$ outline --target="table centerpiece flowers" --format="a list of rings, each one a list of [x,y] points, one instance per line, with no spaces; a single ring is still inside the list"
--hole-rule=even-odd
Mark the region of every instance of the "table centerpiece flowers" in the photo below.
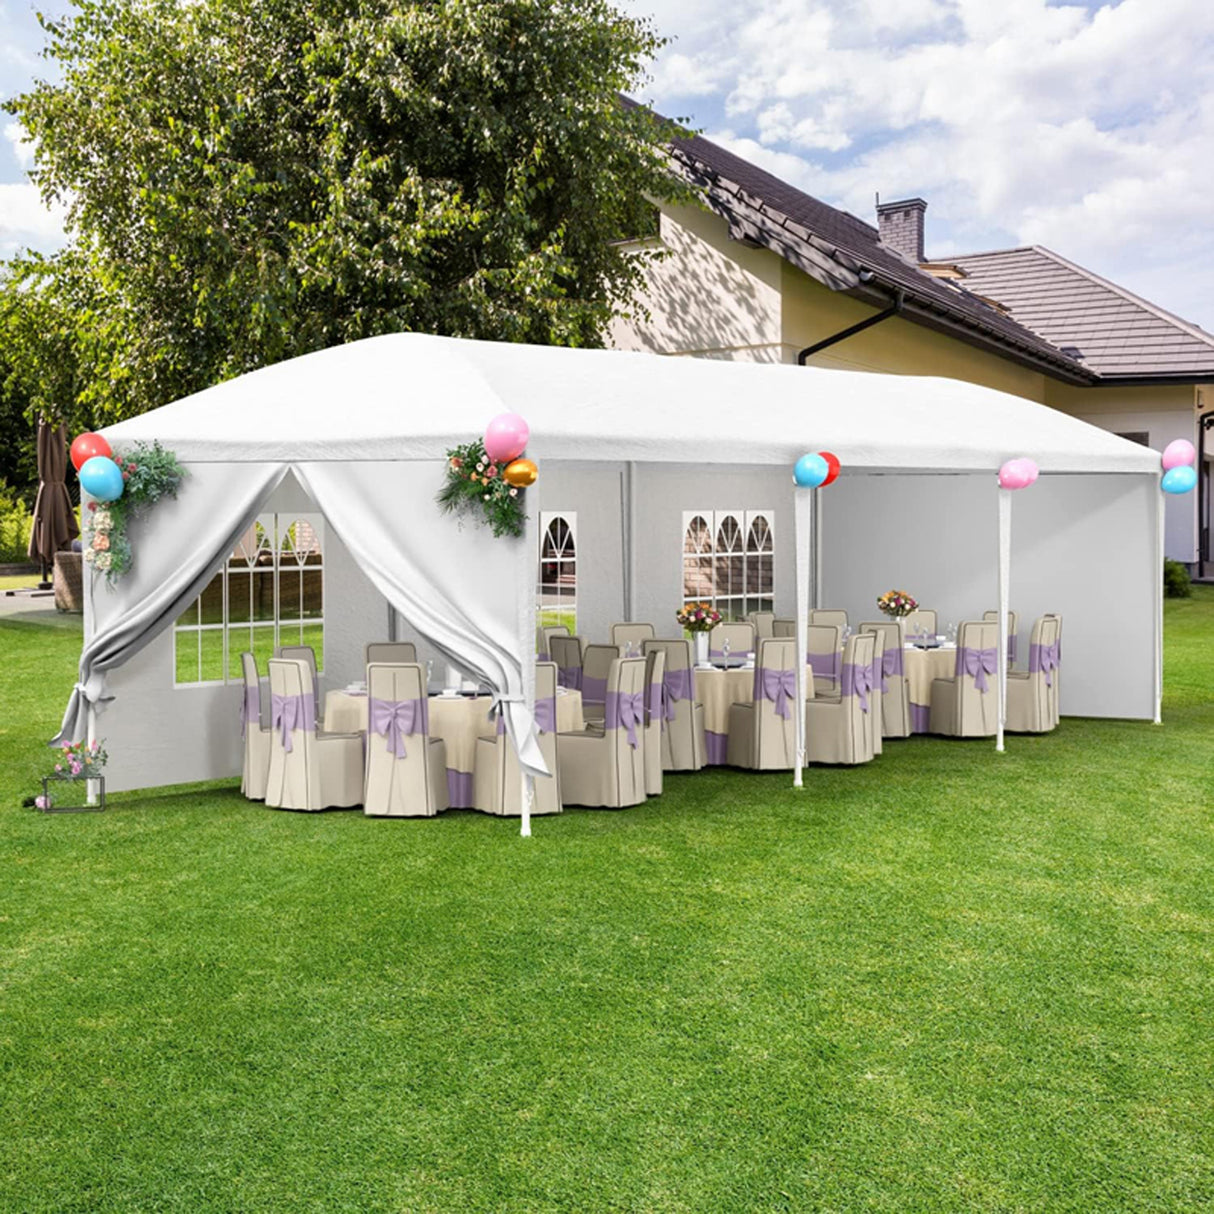
[[[708,640],[710,631],[722,622],[722,614],[706,602],[686,603],[676,614],[676,620],[684,629],[692,634],[695,648],[695,664],[703,668],[709,664],[709,649]]]

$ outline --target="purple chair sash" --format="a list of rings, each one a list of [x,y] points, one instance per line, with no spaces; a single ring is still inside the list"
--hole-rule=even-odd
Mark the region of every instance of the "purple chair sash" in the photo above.
[[[582,689],[583,700],[587,703],[602,704],[605,700],[607,679],[590,676],[586,676],[583,668],[582,677]]]
[[[673,714],[664,680],[663,681],[650,683],[647,689],[648,701],[648,713],[651,723],[655,720],[659,721],[663,730],[665,729],[665,721]]]
[[[837,681],[839,677],[841,656],[838,651],[831,653],[807,653],[807,662],[812,668],[815,677],[829,678]]]
[[[884,651],[882,662],[882,682],[881,689],[883,693],[889,690],[885,680],[890,677],[904,677],[904,666],[903,649],[900,647],[888,648]]]
[[[666,720],[673,720],[676,714],[676,705],[679,700],[694,702],[696,694],[695,675],[694,669],[689,668],[666,671],[663,679]]]
[[[644,701],[642,693],[607,693],[605,701],[605,730],[624,728],[627,732],[630,747],[637,748],[638,742],[635,725],[643,724]]]
[[[955,668],[955,678],[968,674],[974,678],[976,688],[984,695],[988,689],[987,675],[995,675],[997,668],[997,652],[996,648],[984,649],[966,648],[957,648]]]
[[[870,710],[868,696],[874,686],[874,664],[861,664],[845,663],[842,668],[841,689],[841,696],[855,696],[859,699],[861,710],[866,713]]]
[[[241,737],[245,738],[249,722],[256,722],[260,729],[260,689],[258,685],[246,686],[240,710],[241,732]]]
[[[288,754],[293,751],[292,733],[296,728],[315,733],[316,728],[315,698],[308,695],[285,695],[271,694],[271,728],[280,730],[283,748]]]
[[[776,713],[786,721],[790,715],[789,701],[795,698],[796,690],[796,671],[757,667],[755,671],[754,685],[752,697],[756,702],[762,698],[774,702]]]
[[[1030,645],[1029,673],[1044,673],[1047,686],[1053,686],[1053,671],[1060,666],[1060,640],[1048,645]]]
[[[387,738],[389,746],[397,759],[406,758],[405,735],[428,733],[428,701],[424,698],[395,701],[384,700],[371,697],[369,701],[369,724],[371,731]]]
[[[537,698],[535,702],[534,720],[538,733],[551,733],[556,731],[556,696]],[[494,707],[490,712],[496,719],[495,731],[497,736],[503,736],[506,732],[503,713]]]
[[[574,690],[582,690],[582,667],[557,667],[557,682],[559,686]]]

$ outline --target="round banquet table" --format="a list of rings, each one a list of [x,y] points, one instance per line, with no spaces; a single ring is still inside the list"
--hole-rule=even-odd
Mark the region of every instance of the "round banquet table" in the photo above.
[[[950,678],[955,674],[956,646],[952,644],[943,644],[939,648],[923,649],[906,644],[903,651],[903,665],[910,704],[912,733],[927,733],[929,726],[932,680],[939,678]]]
[[[730,705],[737,703],[752,703],[755,672],[754,668],[739,667],[730,669],[715,667],[709,670],[696,667],[695,674],[697,700],[703,705],[706,749],[706,760],[709,765],[723,765],[726,759]],[[812,668],[806,667],[806,697],[811,700],[814,694]]]
[[[493,699],[488,696],[468,696],[446,697],[431,694],[428,704],[430,736],[443,739],[446,745],[448,790],[451,808],[471,808],[473,804],[473,777],[477,737],[493,737],[496,726],[488,714]],[[325,698],[324,727],[327,732],[366,732],[368,716],[368,694],[345,691],[329,691]],[[579,732],[585,728],[580,691],[559,689],[556,698],[557,732]]]

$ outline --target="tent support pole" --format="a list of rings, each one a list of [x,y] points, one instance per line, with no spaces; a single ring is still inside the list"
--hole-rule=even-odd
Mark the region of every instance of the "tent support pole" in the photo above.
[[[1164,610],[1163,573],[1166,545],[1165,529],[1166,519],[1166,498],[1158,484],[1162,477],[1162,471],[1156,483],[1156,548],[1154,564],[1156,617],[1154,645],[1154,673],[1155,687],[1153,724],[1162,724],[1163,662],[1163,628]]]
[[[636,494],[637,467],[635,461],[628,461],[624,466],[622,483],[623,495],[623,517],[624,551],[623,574],[625,587],[624,604],[624,620],[631,623],[637,619],[637,586],[635,548],[638,529]]]
[[[540,508],[538,487],[533,484],[526,491],[524,532],[520,549],[520,560],[525,564],[519,582],[518,622],[523,660],[522,680],[525,701],[530,714],[534,720],[535,702],[536,660],[534,656],[537,619],[536,595]],[[520,834],[524,839],[531,836],[531,810],[534,803],[534,778],[520,763]],[[554,771],[549,778],[557,779]]]
[[[796,602],[796,645],[795,660],[796,682],[795,724],[796,734],[796,764],[794,776],[794,788],[802,788],[805,756],[806,704],[806,665],[808,616],[810,597],[810,552],[815,514],[814,490],[794,488],[795,513],[794,530],[796,576],[795,598]]]
[[[1004,734],[1006,719],[1008,641],[1007,637],[1009,610],[1011,518],[1012,505],[1010,489],[998,488],[998,608],[997,675],[998,712],[996,750],[1001,753],[1005,751]]]
[[[96,708],[90,703],[87,710],[87,730],[86,739],[90,749],[97,740],[96,729]],[[90,779],[87,783],[87,805],[97,805],[98,797],[98,782]]]

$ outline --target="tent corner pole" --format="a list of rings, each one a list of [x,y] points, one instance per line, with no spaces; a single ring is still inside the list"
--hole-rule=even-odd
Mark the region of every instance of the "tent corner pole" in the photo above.
[[[803,789],[803,769],[805,761],[806,709],[806,665],[811,549],[813,541],[815,490],[794,488],[795,591],[796,613],[795,640],[796,702],[795,706],[796,760],[793,785],[795,789]]]
[[[1001,487],[997,489],[998,497],[998,625],[997,648],[997,683],[998,705],[996,749],[999,754],[1005,751],[1004,730],[1006,725],[1008,638],[1011,519],[1012,504],[1011,491]]]
[[[90,702],[87,707],[86,720],[86,740],[91,750],[97,739],[96,728],[96,707]],[[90,779],[87,783],[87,805],[96,805],[98,801],[98,782]]]
[[[1154,676],[1154,709],[1153,724],[1162,724],[1164,600],[1163,576],[1166,548],[1166,497],[1162,490],[1162,470],[1156,475],[1156,549],[1154,563],[1156,611],[1156,622],[1154,644],[1155,665]]]

